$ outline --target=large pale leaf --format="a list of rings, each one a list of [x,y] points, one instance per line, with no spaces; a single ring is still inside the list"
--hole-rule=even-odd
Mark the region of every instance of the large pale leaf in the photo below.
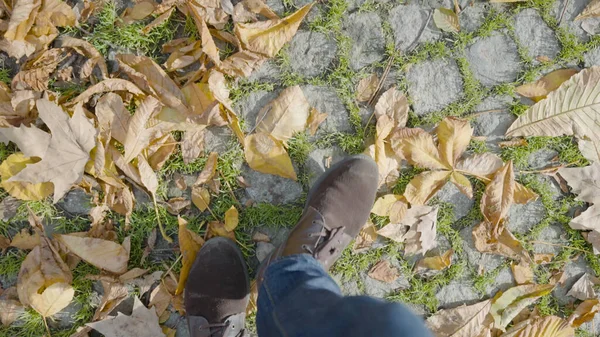
[[[476,249],[481,252],[494,254],[508,257],[515,260],[519,260],[525,263],[531,263],[531,259],[527,251],[508,229],[502,226],[494,225],[484,221],[473,228],[472,235],[474,243]]]
[[[115,78],[111,78],[95,84],[87,89],[73,100],[70,104],[74,105],[78,103],[85,103],[91,99],[95,94],[107,92],[123,91],[128,92],[136,96],[143,96],[144,92],[133,83],[129,81],[121,79]]]
[[[202,50],[210,59],[215,65],[219,65],[220,61],[219,52],[211,35],[208,27],[204,19],[199,12],[196,6],[188,4],[188,9],[191,13],[194,21],[199,32],[202,43]]]
[[[491,307],[491,299],[468,306],[465,305],[450,309],[445,309],[437,311],[434,315],[428,318],[426,322],[427,326],[436,337],[465,337],[478,336],[479,332],[483,329],[483,323]]]
[[[494,320],[494,327],[504,331],[506,327],[519,312],[524,308],[532,304],[540,297],[549,294],[555,286],[553,285],[542,285],[530,284],[528,285],[522,285],[510,288],[500,295],[495,297],[491,307],[490,312]]]
[[[53,191],[53,184],[48,182],[42,183],[33,183],[18,181],[14,182],[8,180],[13,176],[17,174],[21,171],[28,165],[39,162],[39,160],[37,159],[25,157],[22,153],[18,152],[10,155],[0,165],[0,176],[3,180],[0,184],[11,196],[21,200],[30,200],[35,201],[42,200],[51,195]]]
[[[285,44],[292,39],[304,17],[308,14],[314,3],[310,3],[301,8],[297,11],[284,19],[278,19],[265,21],[261,21],[253,23],[240,23],[236,24],[234,30],[236,35],[239,39],[244,49],[270,57],[274,57]]]
[[[579,278],[571,288],[567,294],[567,296],[572,296],[580,300],[584,301],[589,299],[593,299],[597,297],[594,288],[595,285],[590,276],[587,272]]]
[[[437,193],[446,183],[452,173],[451,171],[429,171],[421,173],[413,178],[408,184],[404,193],[405,197],[411,205],[423,205]]]
[[[473,131],[468,120],[451,117],[447,117],[438,125],[437,130],[439,155],[445,164],[453,167],[458,159],[467,148],[470,142]]]
[[[600,300],[596,299],[590,299],[592,300],[587,300],[578,305],[578,306],[568,319],[569,323],[574,327],[578,327],[584,323],[592,320],[597,312],[600,311]]]
[[[391,139],[392,147],[397,153],[401,153],[403,157],[407,159],[410,164],[433,170],[444,170],[451,169],[451,166],[443,162],[439,155],[438,150],[435,145],[433,138],[430,134],[421,129],[413,129],[405,128],[394,132]]]
[[[370,74],[370,75],[360,80],[357,86],[356,91],[356,99],[360,102],[364,102],[368,101],[373,95],[377,89],[377,86],[379,82],[379,77],[375,74]]]
[[[72,281],[72,276],[68,267],[59,255],[57,250],[47,238],[43,237],[40,242],[40,245],[35,247],[27,256],[21,265],[17,283],[17,290],[20,302],[25,305],[29,305],[44,317],[52,316],[67,306],[74,296],[74,291],[70,284]]]
[[[465,158],[461,160],[456,163],[455,169],[465,174],[474,176],[480,178],[487,179],[499,169],[503,166],[503,162],[501,158],[494,154],[487,152],[489,153],[475,154]]]
[[[536,317],[516,324],[500,337],[575,337],[575,331],[565,319],[555,316],[547,316],[545,317]]]
[[[600,16],[600,0],[592,0],[586,7],[575,19],[575,20],[579,20],[587,18],[596,17]]]
[[[593,163],[594,162],[600,162],[600,143],[584,140],[579,140],[578,142],[578,146],[581,153],[587,160]]]
[[[433,19],[435,24],[440,30],[453,33],[458,33],[460,29],[460,25],[458,15],[450,9],[446,8],[436,8],[433,15]]]
[[[575,69],[562,69],[551,72],[537,81],[532,83],[527,83],[516,88],[515,91],[521,95],[529,98],[536,102],[546,98],[549,93],[557,89],[559,86],[579,71]]]
[[[392,87],[381,95],[375,107],[375,114],[378,119],[383,115],[387,115],[391,120],[394,127],[404,127],[408,119],[409,107],[408,100],[405,95],[394,87]]]
[[[46,99],[39,99],[36,103],[40,117],[51,131],[51,137],[40,162],[27,166],[8,181],[23,181],[33,183],[53,182],[54,186],[54,202],[56,203],[71,187],[82,179],[85,166],[90,157],[90,152],[95,145],[95,136],[97,132],[92,122],[85,117],[83,109],[79,106],[71,117],[56,104]],[[47,137],[43,136],[40,141],[47,141]]]
[[[99,99],[97,105],[96,103],[95,111],[99,124],[100,130],[110,130],[111,136],[122,144],[124,144],[126,140],[128,131],[130,125],[131,115],[125,106],[121,97],[121,96],[111,92],[104,95]]]
[[[129,258],[129,254],[125,247],[115,242],[101,239],[85,237],[80,237],[72,235],[59,235],[58,240],[65,245],[72,254],[76,255],[87,262],[101,269],[117,274],[124,274],[127,270],[127,265]]]
[[[399,242],[405,242],[405,255],[411,255],[423,253],[435,247],[437,243],[435,242],[436,232],[437,214],[438,210],[436,207],[424,206],[414,206],[407,211],[403,219],[398,223],[391,223],[380,229],[377,233],[394,241]]]
[[[153,337],[166,337],[161,329],[156,311],[154,308],[147,309],[137,297],[134,297],[133,311],[131,315],[127,316],[120,312],[114,317],[109,317],[99,322],[87,323],[86,325],[101,333],[106,337],[138,336]]]
[[[514,193],[515,187],[513,167],[511,160],[495,173],[492,180],[487,186],[481,201],[481,211],[487,221],[493,224],[499,224],[506,216],[514,199]]]
[[[37,13],[38,12],[42,2],[41,0],[18,0],[13,3],[13,6],[9,21],[4,36],[7,40],[18,40],[23,41],[34,23]]]
[[[596,142],[600,142],[600,128],[597,123],[600,110],[600,86],[597,85],[600,80],[600,67],[594,66],[578,73],[565,82],[556,90],[550,93],[547,98],[537,103],[529,109],[513,123],[506,133],[507,136],[550,136],[573,135],[582,139],[586,137]]]
[[[563,168],[557,172],[567,181],[568,185],[572,188],[572,192],[578,196],[575,199],[595,204],[581,214],[570,221],[569,225],[574,229],[587,230],[599,230],[600,220],[600,162],[596,162],[589,166],[581,168]]]
[[[299,86],[285,88],[277,98],[265,105],[258,114],[256,128],[257,132],[262,132],[271,136],[281,141],[287,141],[296,133],[304,131],[309,114],[310,106]]]
[[[178,219],[179,231],[178,237],[180,250],[182,257],[182,267],[180,273],[179,280],[175,294],[177,295],[183,292],[188,276],[196,257],[198,251],[204,243],[204,241],[200,235],[192,231],[187,228],[187,221],[179,217]]]
[[[211,152],[208,156],[205,165],[203,169],[195,181],[194,186],[198,186],[206,183],[210,181],[215,176],[217,167],[218,159],[218,152]]]
[[[383,282],[387,283],[391,283],[400,277],[399,270],[395,267],[387,260],[382,259],[377,263],[369,270],[368,275],[371,278]]]
[[[253,169],[263,173],[272,174],[295,180],[297,177],[290,158],[283,145],[283,143],[272,136],[264,133],[255,133],[257,134],[248,135],[245,140],[244,152],[247,163]]]

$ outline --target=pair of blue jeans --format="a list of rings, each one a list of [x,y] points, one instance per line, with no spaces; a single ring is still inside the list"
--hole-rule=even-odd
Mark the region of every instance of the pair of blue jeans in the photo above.
[[[387,302],[366,296],[343,296],[337,284],[311,255],[302,254],[284,257],[271,264],[265,272],[264,280],[259,290],[257,315],[256,320],[259,337],[273,337],[277,336],[292,337],[308,336],[313,337],[364,337],[368,336],[421,337],[431,337],[422,320],[401,304]]]

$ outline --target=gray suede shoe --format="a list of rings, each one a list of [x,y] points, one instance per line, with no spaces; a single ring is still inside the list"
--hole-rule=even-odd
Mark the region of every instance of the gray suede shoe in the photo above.
[[[241,252],[234,242],[222,237],[215,237],[204,244],[198,253],[185,286],[184,300],[190,334],[193,337],[239,337],[244,335],[245,313],[249,299],[250,283],[246,265]]]

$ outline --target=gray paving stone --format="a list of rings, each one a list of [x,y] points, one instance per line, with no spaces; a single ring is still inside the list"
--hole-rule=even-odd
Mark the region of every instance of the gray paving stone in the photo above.
[[[479,29],[485,20],[485,15],[488,9],[486,4],[476,3],[471,6],[467,6],[460,12],[459,19],[461,31],[469,33],[474,32]]]
[[[401,274],[399,278],[394,281],[390,283],[387,283],[373,279],[367,275],[366,271],[362,276],[366,295],[382,298],[394,292],[402,289],[406,289],[410,287],[410,285],[406,276]],[[384,259],[387,259],[393,267],[400,268],[400,264],[392,258],[384,257]]]
[[[471,283],[465,280],[453,280],[447,285],[441,288],[436,295],[439,304],[439,308],[443,309],[452,308],[465,304],[468,305],[473,304],[479,301],[480,296],[476,290],[472,287]]]
[[[296,200],[302,193],[302,187],[298,182],[278,176],[255,171],[244,165],[242,171],[242,175],[246,181],[250,186],[245,189],[247,197],[258,203],[263,202],[273,204],[285,204]]]
[[[515,34],[521,45],[527,48],[529,57],[534,59],[533,64],[541,63],[534,58],[540,56],[545,56],[551,59],[556,57],[560,50],[559,44],[555,34],[551,28],[545,23],[538,12],[534,9],[529,8],[522,11],[514,16],[514,24]]]
[[[527,233],[544,218],[547,213],[545,208],[540,199],[522,205],[520,204],[513,204],[510,208],[508,215],[507,227],[514,233],[520,233],[524,234]]]
[[[551,244],[568,245],[568,242],[564,239],[565,231],[560,224],[552,224],[540,231],[536,241],[551,243]],[[560,247],[547,244],[533,243],[533,249],[534,253],[541,254],[557,254],[563,249]]]
[[[52,319],[48,320],[48,324],[51,328],[58,329],[67,329],[71,327],[77,322],[75,317],[78,312],[83,309],[83,305],[79,302],[75,301],[71,301],[66,307],[56,314],[52,315]]]
[[[467,215],[470,211],[474,204],[474,200],[471,199],[464,194],[452,183],[448,182],[436,195],[440,200],[451,204],[453,208],[454,214],[454,219],[457,220]]]
[[[355,13],[348,16],[343,25],[345,34],[349,36],[353,42],[350,54],[350,65],[354,70],[358,70],[372,63],[383,59],[385,50],[385,41],[382,28],[381,18],[375,13]]]
[[[591,1],[589,0],[558,0],[554,2],[551,12],[552,16],[558,19],[563,11],[564,9],[564,13],[560,25],[562,27],[567,27],[569,31],[576,35],[582,42],[586,42],[589,40],[589,36],[581,27],[582,20],[575,21],[575,19]],[[567,4],[565,8],[563,7]]]
[[[530,154],[527,160],[528,164],[531,169],[542,169],[547,167],[551,165],[551,160],[557,156],[558,152],[548,149],[541,149]]]
[[[600,47],[597,47],[584,54],[584,61],[585,67],[598,66],[600,66]]]
[[[413,44],[438,40],[441,36],[441,31],[435,25],[432,19],[421,35],[418,41],[416,41],[419,34],[426,23],[431,9],[424,8],[416,4],[400,5],[392,9],[389,14],[389,21],[391,25],[394,36],[395,44],[396,49],[407,51]]]
[[[508,105],[513,99],[509,96],[493,96],[485,99],[482,103],[475,107],[475,112],[483,112],[477,116],[473,123],[474,131],[474,135],[486,137],[486,143],[489,149],[495,153],[499,153],[500,147],[499,149],[498,143],[505,139],[505,134],[508,129],[517,118],[508,110]],[[498,111],[488,111],[490,110],[500,110]]]
[[[302,86],[302,90],[311,106],[315,108],[322,113],[329,114],[325,120],[319,127],[319,131],[317,132],[317,136],[321,135],[325,132],[352,132],[352,127],[349,121],[349,115],[344,105],[337,94],[332,88],[323,86],[305,85],[307,86]]]
[[[516,80],[518,75],[522,68],[517,50],[517,46],[513,40],[504,33],[496,32],[490,36],[485,38],[477,38],[473,44],[468,47],[466,53],[470,68],[476,79],[486,86],[492,86],[507,82],[512,82]]]
[[[501,256],[479,252],[475,247],[473,242],[472,233],[473,229],[476,224],[466,227],[460,231],[460,235],[463,240],[463,244],[464,252],[466,256],[468,264],[476,270],[492,271],[502,264],[504,260]]]
[[[205,128],[204,139],[204,148],[206,153],[215,152],[222,153],[228,150],[229,146],[235,139],[232,130],[228,127],[220,127],[213,126]]]
[[[310,186],[329,168],[325,166],[327,159],[330,158],[330,165],[332,165],[344,158],[346,155],[338,146],[332,146],[334,147],[323,149],[315,149],[309,154],[305,164],[308,171],[309,178],[309,182]]]
[[[372,1],[364,0],[349,0],[347,1],[348,5],[348,9],[346,9],[350,12],[354,11],[364,4],[368,2],[370,2],[368,3],[374,2],[378,4],[386,4],[392,2],[392,0],[370,0]]]
[[[252,92],[247,96],[242,99],[236,104],[234,108],[239,115],[244,119],[245,123],[245,128],[247,132],[253,129],[256,124],[256,121],[258,114],[262,108],[279,95],[279,90],[269,92],[262,90],[260,91]]]
[[[340,276],[342,275],[333,274],[332,277],[336,282],[340,288],[341,291],[344,296],[353,296],[362,295],[362,292],[360,290],[357,280],[345,280]]]
[[[71,216],[87,216],[92,207],[91,202],[91,196],[81,189],[75,189],[68,192],[57,204],[59,208]]]
[[[258,261],[261,262],[266,258],[267,258],[270,253],[276,248],[272,243],[266,242],[258,242],[256,246],[256,251],[255,251]]]
[[[281,78],[281,71],[273,59],[269,59],[263,63],[260,67],[253,72],[251,74],[248,78],[249,81],[272,82],[278,82]]]
[[[334,40],[319,32],[303,31],[298,31],[290,43],[288,53],[290,60],[290,65],[293,71],[307,77],[312,77],[320,75],[329,67],[335,56],[337,51],[337,46]]]
[[[502,268],[499,272],[497,276],[493,281],[486,289],[485,293],[486,297],[493,297],[499,291],[504,291],[516,285],[512,272],[509,266],[505,268]]]
[[[455,61],[450,59],[439,59],[435,60],[429,60],[411,67],[407,74],[407,78],[409,83],[408,89],[409,94],[413,101],[413,108],[416,114],[420,115],[424,115],[430,112],[439,111],[449,104],[457,100],[461,97],[463,90],[463,81]]]
[[[576,260],[568,262],[563,269],[564,273],[565,283],[557,285],[553,292],[555,298],[559,304],[564,305],[575,302],[577,300],[573,297],[566,295],[571,288],[574,284],[584,273],[588,273],[594,275],[593,271],[582,256]]]
[[[182,176],[187,187],[186,190],[181,190],[176,186],[175,179],[172,177],[169,182],[167,188],[167,197],[172,198],[183,197],[189,200],[191,199],[191,187],[197,179],[197,175],[187,174],[183,174]]]

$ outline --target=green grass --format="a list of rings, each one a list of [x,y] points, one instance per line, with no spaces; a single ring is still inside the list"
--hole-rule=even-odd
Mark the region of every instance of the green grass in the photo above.
[[[10,69],[2,67],[1,69],[0,67],[0,82],[2,82],[10,86],[10,85],[12,81],[12,77],[10,71]]]
[[[528,145],[526,146],[508,147],[503,148],[502,151],[501,156],[505,161],[512,160],[518,169],[524,169],[529,168],[528,159],[531,154],[537,151],[544,149],[553,150],[558,152],[559,162],[562,164],[567,164],[571,166],[584,166],[588,164],[588,162],[581,154],[574,139],[568,136],[564,136],[560,137],[530,137],[526,138]]]

